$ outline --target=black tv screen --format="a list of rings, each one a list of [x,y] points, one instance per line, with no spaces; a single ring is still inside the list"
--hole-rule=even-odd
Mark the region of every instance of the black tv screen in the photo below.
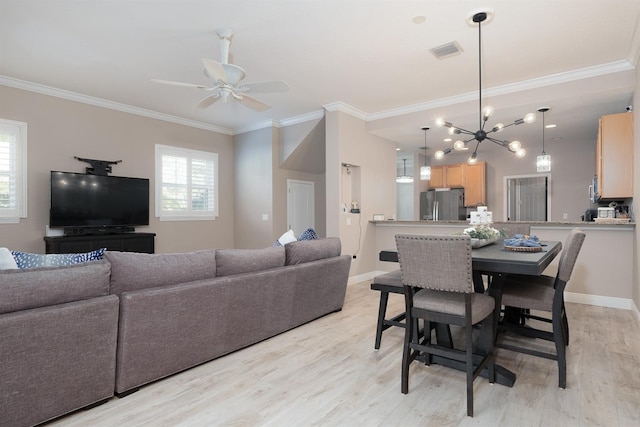
[[[50,212],[50,227],[109,227],[149,225],[149,179],[85,174],[67,172],[51,171]]]

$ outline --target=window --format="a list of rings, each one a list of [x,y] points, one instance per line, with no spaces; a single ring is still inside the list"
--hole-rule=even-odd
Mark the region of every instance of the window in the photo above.
[[[20,218],[26,218],[27,208],[26,185],[26,155],[27,127],[26,123],[0,119],[0,223],[18,223]]]
[[[214,153],[199,151],[161,145],[156,145],[156,177],[155,192],[156,216],[163,220],[214,220],[218,215],[218,187],[217,183],[218,155]]]

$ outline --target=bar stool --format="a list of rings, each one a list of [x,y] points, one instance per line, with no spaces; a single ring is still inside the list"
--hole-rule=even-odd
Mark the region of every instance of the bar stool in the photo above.
[[[380,291],[380,295],[379,310],[376,331],[375,344],[375,349],[378,350],[381,344],[382,332],[387,329],[393,326],[406,328],[405,315],[405,311],[388,319],[386,318],[386,312],[389,294],[392,293],[404,295],[404,287],[402,283],[400,269],[392,272],[387,273],[374,277],[371,287],[371,290]]]

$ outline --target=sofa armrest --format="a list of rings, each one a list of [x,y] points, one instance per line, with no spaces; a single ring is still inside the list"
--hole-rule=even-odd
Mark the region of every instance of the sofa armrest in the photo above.
[[[86,300],[4,314],[0,315],[0,416],[0,426],[32,426],[114,396],[116,339],[118,316],[118,297],[111,295]]]

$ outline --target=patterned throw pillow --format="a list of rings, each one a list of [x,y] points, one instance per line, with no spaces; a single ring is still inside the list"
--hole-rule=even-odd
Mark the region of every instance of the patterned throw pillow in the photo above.
[[[298,238],[297,240],[301,241],[302,240],[314,240],[319,238],[318,234],[316,232],[313,228],[309,228],[303,232]]]
[[[85,253],[59,254],[35,254],[18,251],[11,251],[14,259],[19,269],[42,267],[61,266],[71,265],[90,261],[102,259],[106,248],[100,248],[100,249]]]

